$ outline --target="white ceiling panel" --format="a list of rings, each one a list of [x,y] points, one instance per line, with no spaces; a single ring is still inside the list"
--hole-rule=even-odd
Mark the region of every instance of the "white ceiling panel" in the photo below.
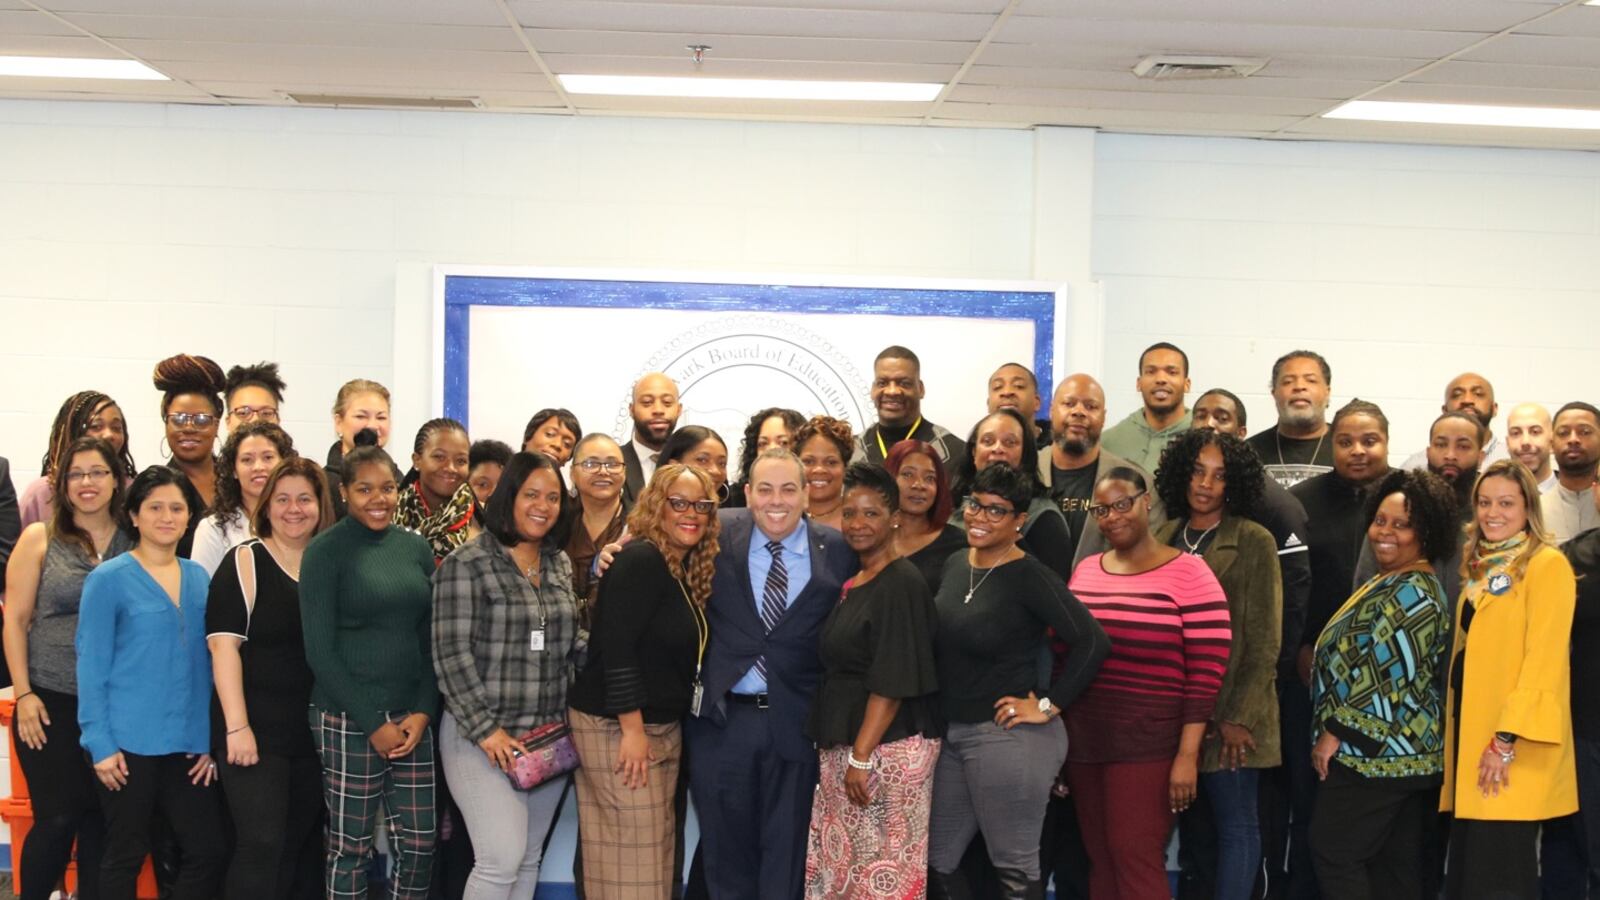
[[[955,88],[949,100],[970,103],[985,103],[1008,106],[1066,107],[1101,110],[1143,111],[1160,110],[1187,112],[1235,113],[1292,116],[1319,114],[1331,104],[1325,99],[1299,99],[1264,97],[1219,96],[1141,91],[1093,91],[1052,88],[1021,88],[963,84]]]
[[[181,82],[133,83],[0,79],[0,95],[62,99],[147,99],[282,104],[284,91],[479,98],[487,109],[570,114],[540,66],[562,73],[937,82],[952,86],[939,105],[801,103],[606,97],[574,98],[578,114],[919,123],[984,126],[1076,125],[1121,131],[1296,138],[1326,137],[1593,148],[1593,134],[1429,128],[1320,120],[1314,115],[1356,96],[1460,102],[1557,104],[1600,108],[1600,7],[1559,8],[1563,0],[1182,0],[1022,0],[1002,24],[1010,0],[505,0],[522,31],[507,22],[499,0],[37,0],[93,39],[18,0],[0,0],[0,53],[145,58]],[[1145,81],[1129,73],[1138,59],[1162,52],[1269,57],[1265,69],[1245,80]],[[711,45],[698,68],[685,45]]]
[[[701,66],[700,73],[709,77],[845,80],[873,80],[928,83],[943,83],[953,77],[957,64],[933,64],[816,60],[742,59],[719,58]],[[689,69],[682,57],[666,59],[642,56],[617,56],[545,53],[543,57],[552,70],[559,74],[601,74],[634,75],[687,74]]]
[[[1047,49],[1092,46],[1131,48],[1141,55],[1157,52],[1201,52],[1210,54],[1271,56],[1282,54],[1365,56],[1432,59],[1454,52],[1484,36],[1481,32],[1459,31],[1384,30],[1352,28],[1322,28],[1306,26],[1245,25],[1216,22],[1186,22],[1110,20],[1074,20],[1016,16],[1004,23],[995,45],[1016,45]]]
[[[125,41],[119,45],[154,63],[214,64],[224,66],[258,66],[288,72],[307,66],[335,65],[353,68],[383,68],[410,67],[422,70],[439,70],[457,72],[517,72],[538,71],[535,62],[525,51],[468,51],[409,48],[337,47],[306,45],[259,44],[243,45],[211,43],[155,41]]]
[[[974,46],[958,42],[879,40],[847,40],[760,36],[725,36],[719,36],[705,56],[707,66],[712,66],[721,58],[800,60],[849,60],[910,63],[943,63],[960,65],[972,51]],[[687,45],[704,40],[703,36],[680,32],[662,33],[612,33],[597,31],[555,31],[538,33],[534,36],[536,48],[542,53],[570,53],[595,55],[646,56],[679,60],[683,71],[673,74],[690,74],[692,65]]]
[[[1600,63],[1600,37],[1581,37],[1511,34],[1462,56],[1469,61],[1532,65],[1593,67]]]
[[[298,44],[363,47],[403,47],[463,50],[522,50],[521,44],[503,22],[497,27],[399,23],[322,22],[296,19],[248,19],[211,17],[80,15],[72,17],[75,24],[113,42],[144,40],[221,42],[240,44]]]
[[[1600,68],[1512,65],[1453,60],[1408,79],[1407,83],[1497,87],[1540,88],[1591,92],[1590,103],[1600,89]]]
[[[689,31],[709,37],[717,35],[753,35],[859,39],[866,38],[923,40],[977,41],[987,32],[995,16],[984,14],[866,10],[717,6],[615,2],[604,0],[512,0],[511,5],[523,26],[540,30],[596,28],[625,32]]]
[[[1168,0],[1025,0],[1021,9],[1025,16],[1069,19],[1160,20],[1193,23],[1291,25],[1384,30],[1401,29],[1493,32],[1510,27],[1557,4],[1553,2],[1509,2],[1505,0],[1345,0],[1335,3],[1285,2],[1281,0],[1187,0],[1176,5]]]
[[[254,20],[340,21],[472,25],[502,25],[505,21],[494,3],[482,0],[349,0],[40,0],[38,5],[71,19],[75,13],[108,13],[141,16],[226,17]]]

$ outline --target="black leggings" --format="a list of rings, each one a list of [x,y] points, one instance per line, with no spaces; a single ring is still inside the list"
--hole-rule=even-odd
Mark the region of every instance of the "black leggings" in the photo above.
[[[76,840],[79,883],[78,896],[84,900],[99,900],[96,874],[100,868],[105,831],[95,787],[97,783],[92,767],[80,746],[76,696],[38,688],[33,691],[43,703],[51,724],[43,726],[45,745],[35,751],[18,739],[13,743],[26,780],[35,820],[22,845],[18,886],[19,900],[47,900],[58,886],[73,855],[73,845]]]
[[[217,786],[194,785],[188,773],[196,758],[183,752],[152,757],[123,752],[128,772],[127,783],[115,792],[102,786],[97,789],[106,819],[106,842],[100,873],[101,900],[135,900],[138,871],[150,848],[151,820],[159,808],[175,830],[181,850],[182,865],[172,889],[171,900],[214,900],[218,897],[221,878],[229,854]]]
[[[321,762],[316,755],[294,757],[263,753],[258,764],[246,767],[229,765],[225,760],[218,763],[224,791],[235,828],[236,846],[227,871],[224,895],[230,900],[287,900],[292,897],[313,900],[322,895],[321,874],[325,854],[321,828],[324,803]]]

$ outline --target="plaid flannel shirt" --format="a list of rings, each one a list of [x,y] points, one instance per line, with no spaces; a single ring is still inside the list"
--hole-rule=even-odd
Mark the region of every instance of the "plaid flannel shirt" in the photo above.
[[[540,587],[535,588],[523,575],[504,546],[486,531],[445,558],[434,577],[433,662],[445,700],[463,735],[476,744],[501,727],[514,737],[532,728],[565,717],[567,691],[580,650],[570,559],[558,548],[542,547]],[[531,650],[533,635],[543,622],[544,650]]]

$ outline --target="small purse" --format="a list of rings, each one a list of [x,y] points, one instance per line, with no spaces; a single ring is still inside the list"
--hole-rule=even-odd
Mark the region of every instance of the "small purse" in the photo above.
[[[506,775],[516,790],[526,791],[573,771],[579,766],[579,759],[568,725],[559,721],[534,728],[517,739],[523,750]]]

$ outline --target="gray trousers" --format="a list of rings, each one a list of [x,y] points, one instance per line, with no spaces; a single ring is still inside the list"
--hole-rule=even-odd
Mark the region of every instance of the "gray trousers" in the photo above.
[[[455,718],[447,711],[441,722],[439,747],[446,779],[471,835],[475,859],[464,893],[465,900],[503,900],[531,898],[537,886],[543,843],[556,815],[567,776],[554,779],[526,792],[515,789],[500,768],[490,763],[483,750],[460,735]]]
[[[1020,870],[1033,880],[1039,877],[1040,834],[1052,787],[1066,757],[1068,736],[1060,721],[1055,720],[1039,725],[1017,725],[1009,731],[991,722],[975,724],[951,723],[934,774],[929,845],[929,866],[944,875],[955,871],[975,834],[982,832],[991,862],[996,868]]]

